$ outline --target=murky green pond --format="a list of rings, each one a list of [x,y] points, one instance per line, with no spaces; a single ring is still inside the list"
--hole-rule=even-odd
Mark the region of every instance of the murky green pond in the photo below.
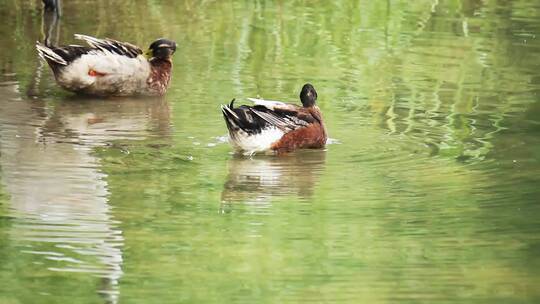
[[[0,303],[540,303],[540,5],[539,1],[445,0],[397,1],[153,1],[65,0],[56,28],[43,14],[38,0],[2,0],[0,10]],[[57,87],[47,66],[35,55],[34,42],[47,36],[56,44],[74,43],[73,33],[115,38],[147,47],[153,39],[164,36],[178,41],[172,85],[165,98],[118,98],[105,100],[74,97]],[[332,141],[324,151],[303,151],[280,157],[237,158],[228,143],[219,105],[233,98],[260,97],[296,102],[299,90],[306,81],[315,84]]]

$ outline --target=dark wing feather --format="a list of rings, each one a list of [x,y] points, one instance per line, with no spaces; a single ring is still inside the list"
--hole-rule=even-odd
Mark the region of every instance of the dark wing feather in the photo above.
[[[222,105],[222,110],[227,126],[230,131],[235,132],[241,130],[249,134],[256,134],[260,133],[263,129],[267,128],[268,124],[267,122],[252,112],[251,107],[243,105],[234,109],[234,100],[228,105]]]
[[[290,111],[273,111],[268,109],[264,107],[260,107],[256,106],[251,109],[254,114],[258,116],[269,124],[274,126],[280,129],[286,133],[297,129],[303,127],[305,127],[309,124],[308,117],[303,117],[298,115],[298,112]]]
[[[70,46],[58,47],[51,47],[50,49],[65,60],[67,63],[71,62],[85,54],[86,54],[92,50],[90,47],[74,45],[68,45]]]
[[[256,134],[269,127],[275,127],[286,133],[307,126],[317,120],[309,112],[303,111],[303,108],[293,106],[270,109],[262,105],[249,106],[243,105],[234,109],[234,100],[228,105],[222,105],[222,111],[228,127],[231,131],[237,131],[240,129],[250,134]]]
[[[318,120],[311,115],[310,111],[305,108],[292,104],[286,103],[279,101],[266,100],[255,98],[247,98],[254,103],[253,109],[262,117],[269,122],[279,127],[285,131],[291,131]]]
[[[79,46],[73,45],[62,47],[49,47],[37,42],[36,46],[39,56],[46,60],[53,70],[56,71],[62,67],[68,65],[76,59],[89,52],[92,50],[90,47]]]
[[[143,53],[140,48],[132,44],[126,42],[122,42],[107,38],[108,39],[100,39],[93,37],[79,34],[75,34],[75,38],[78,39],[83,40],[87,43],[92,47],[103,51],[107,51],[111,52],[115,54],[126,56],[130,58],[134,58]]]
[[[110,52],[119,55],[126,56],[130,58],[135,58],[143,53],[141,49],[129,43],[116,41],[111,39],[100,39],[85,35],[75,34],[76,38],[87,42],[89,46],[72,45],[61,47],[48,47],[38,42],[36,45],[39,55],[48,62],[51,67],[56,71],[69,64],[83,55],[97,51]]]

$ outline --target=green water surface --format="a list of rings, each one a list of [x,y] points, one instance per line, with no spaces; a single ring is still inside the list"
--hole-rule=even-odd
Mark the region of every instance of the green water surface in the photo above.
[[[40,0],[4,0],[0,2],[0,283],[0,303],[507,303],[540,303],[540,3],[536,1],[448,0],[388,1],[280,1],[64,0],[60,20],[43,14]],[[33,43],[46,37],[57,44],[75,43],[74,33],[125,40],[145,48],[159,36],[177,41],[172,84],[165,98],[123,98],[97,99],[77,97],[58,88],[48,67],[38,59]],[[254,96],[297,103],[300,87],[308,81],[316,87],[331,139],[325,150],[301,151],[280,157],[237,157],[229,146],[219,104]]]

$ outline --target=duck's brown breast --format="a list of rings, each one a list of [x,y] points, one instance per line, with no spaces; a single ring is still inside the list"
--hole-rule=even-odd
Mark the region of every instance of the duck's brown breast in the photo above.
[[[164,95],[169,85],[170,80],[171,76],[172,66],[172,62],[168,60],[155,59],[151,63],[151,71],[149,76],[147,80],[147,83],[150,89],[156,91],[160,95]]]
[[[273,144],[272,143],[271,149],[280,153],[289,152],[293,151],[297,149],[308,148],[315,149],[324,147],[326,143],[327,137],[325,129],[323,125],[318,122],[313,123],[305,127],[297,129],[286,134],[279,140]]]

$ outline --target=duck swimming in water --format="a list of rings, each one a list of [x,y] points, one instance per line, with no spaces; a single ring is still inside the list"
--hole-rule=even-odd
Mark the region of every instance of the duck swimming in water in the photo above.
[[[176,42],[165,39],[158,39],[150,45],[148,51],[143,55],[141,48],[126,42],[121,42],[111,39],[100,39],[84,35],[76,34],[74,38],[86,41],[89,46],[71,45],[60,47],[46,46],[38,42],[36,46],[38,53],[50,66],[57,82],[64,89],[77,93],[102,96],[158,95],[164,95],[169,85],[172,68],[172,62],[171,57],[176,50]]]
[[[260,152],[275,152],[281,154],[303,148],[323,148],[327,140],[327,133],[323,121],[322,113],[316,104],[317,94],[313,86],[309,83],[304,85],[300,93],[301,106],[281,102],[250,98],[248,98],[255,106],[249,106],[243,105],[234,109],[234,98],[229,105],[222,105],[222,111],[229,133],[230,142],[236,150],[249,155]]]

